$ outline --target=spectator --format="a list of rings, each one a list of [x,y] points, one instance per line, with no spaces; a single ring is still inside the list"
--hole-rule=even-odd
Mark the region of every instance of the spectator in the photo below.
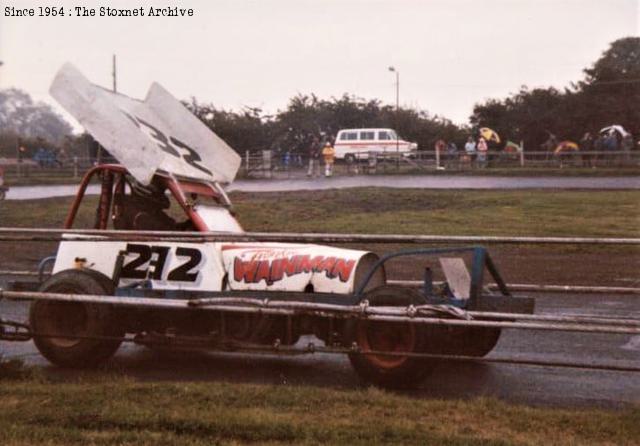
[[[593,145],[593,147],[595,151],[602,151],[604,148],[604,137],[601,135],[600,135],[594,140]]]
[[[319,139],[314,136],[308,150],[309,162],[307,176],[319,176],[319,168],[320,146]]]
[[[447,161],[448,167],[456,167],[457,163],[458,153],[458,148],[455,142],[449,142],[447,146]]]
[[[598,160],[599,160],[605,157],[604,156],[601,152],[605,151],[605,146],[604,142],[605,138],[602,134],[599,134],[597,138],[594,141],[593,145],[594,151],[598,152],[600,152],[595,154],[592,160],[594,166],[596,165]]]
[[[488,148],[486,140],[482,137],[480,137],[476,146],[477,150],[477,157],[478,167],[483,168],[487,166],[487,154]]]
[[[465,151],[464,161],[466,164],[470,164],[473,160],[474,157],[476,153],[476,144],[472,136],[469,136],[466,143],[464,147]]]
[[[627,152],[631,151],[634,145],[633,139],[631,134],[627,133],[622,139],[621,148],[623,151]]]
[[[441,156],[444,152],[446,148],[446,143],[443,139],[439,139],[435,142],[434,151],[435,149],[436,163],[436,168],[439,169],[443,169],[440,165],[440,158]]]
[[[614,152],[618,150],[618,140],[616,136],[616,132],[611,131],[604,137],[603,144],[603,149],[607,152]],[[609,166],[612,164],[616,156],[612,154],[605,154],[606,165]]]
[[[1,165],[0,168],[0,200],[2,200],[5,198],[8,188],[4,186],[4,169]]]
[[[594,167],[592,160],[593,156],[592,154],[588,153],[594,149],[594,139],[592,135],[587,131],[583,136],[579,142],[579,150],[583,153],[582,158],[584,165],[588,167]]]
[[[288,171],[289,169],[291,156],[290,151],[287,151],[282,154],[282,162],[284,170]]]
[[[322,150],[322,154],[324,159],[325,165],[325,176],[328,177],[332,176],[333,167],[335,159],[335,150],[332,146],[330,142],[327,141],[323,149]]]
[[[624,152],[622,160],[627,161],[631,160],[630,156],[630,152],[633,148],[634,144],[633,139],[631,134],[627,133],[622,139],[621,146],[621,150]]]
[[[476,150],[476,144],[474,140],[473,141],[473,137],[469,136],[466,143],[464,147],[466,154],[470,156],[471,157],[475,154]]]
[[[605,137],[604,142],[604,149],[607,151],[617,151],[618,147],[618,141],[617,139],[614,131],[612,131]]]

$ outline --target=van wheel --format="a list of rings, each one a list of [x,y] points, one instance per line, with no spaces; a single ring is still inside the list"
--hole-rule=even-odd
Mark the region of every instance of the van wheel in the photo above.
[[[119,325],[113,308],[108,305],[71,302],[36,300],[30,306],[30,323],[34,336],[34,342],[41,354],[51,362],[62,367],[84,368],[97,366],[112,356],[121,344],[124,331]],[[74,269],[62,271],[52,276],[41,286],[40,291],[55,293],[105,295],[112,295],[114,291],[113,283],[105,276],[95,271]],[[85,339],[91,336],[110,339]]]
[[[344,158],[346,163],[351,164],[352,164],[355,162],[355,158],[353,154],[346,154]]]

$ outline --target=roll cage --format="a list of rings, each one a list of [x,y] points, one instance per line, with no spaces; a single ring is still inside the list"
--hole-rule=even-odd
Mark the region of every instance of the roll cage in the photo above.
[[[98,178],[101,187],[94,225],[94,229],[107,229],[110,218],[115,219],[119,204],[121,205],[128,185],[131,189],[132,179],[124,166],[116,164],[103,164],[91,168],[84,176],[81,182],[72,205],[64,223],[64,229],[71,229],[75,220],[81,203],[92,180]],[[184,212],[195,231],[205,232],[209,230],[204,220],[193,208],[199,196],[208,197],[223,207],[230,207],[231,203],[224,191],[218,183],[184,178],[178,178],[165,172],[159,172],[153,177],[152,184],[162,191],[168,190]]]

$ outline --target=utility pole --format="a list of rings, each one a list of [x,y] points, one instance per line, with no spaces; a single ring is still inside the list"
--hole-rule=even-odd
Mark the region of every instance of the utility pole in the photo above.
[[[388,70],[391,72],[395,72],[396,76],[396,130],[395,128],[396,136],[396,165],[398,171],[400,167],[399,148],[399,136],[398,132],[399,116],[399,71],[393,66],[389,66]]]
[[[112,89],[115,94],[117,91],[117,73],[116,56],[114,53],[112,56]],[[96,157],[96,163],[101,165],[102,146],[97,141],[94,143],[98,144],[97,152]]]

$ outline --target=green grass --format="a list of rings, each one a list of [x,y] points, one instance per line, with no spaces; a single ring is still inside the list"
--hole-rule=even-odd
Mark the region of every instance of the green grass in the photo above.
[[[355,188],[354,189],[274,193],[232,193],[231,197],[240,221],[246,230],[276,232],[316,232],[481,235],[581,236],[640,237],[640,191],[565,191],[551,190],[495,191]],[[71,203],[71,197],[37,200],[13,201],[0,202],[0,226],[43,227],[61,227]],[[91,227],[97,201],[95,197],[87,197],[81,208],[77,227]]]
[[[246,229],[263,231],[377,233],[467,235],[598,236],[640,237],[640,191],[573,191],[539,190],[516,191],[426,190],[422,189],[406,190],[372,188],[356,189],[303,192],[250,194],[236,193],[231,195],[240,218]]]
[[[7,381],[0,383],[0,439],[5,446],[28,444],[67,445],[80,444],[193,445],[216,444],[400,444],[447,445],[480,444],[493,445],[530,444],[637,444],[640,437],[640,411],[637,407],[618,411],[548,409],[512,405],[489,399],[478,399],[467,401],[448,401],[415,399],[374,389],[337,390],[308,387],[218,383],[136,383],[116,377],[96,381],[51,384],[34,381]]]

